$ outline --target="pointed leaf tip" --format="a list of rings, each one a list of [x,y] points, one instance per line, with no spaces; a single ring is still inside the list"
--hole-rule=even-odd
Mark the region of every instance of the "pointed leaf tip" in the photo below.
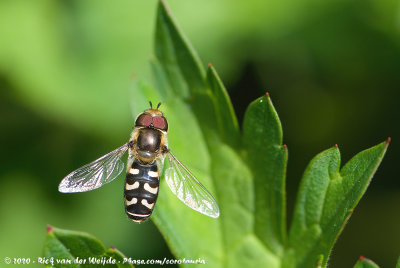
[[[165,9],[168,13],[170,12],[169,7],[166,2],[165,0],[160,0],[160,3]]]
[[[47,225],[46,232],[47,230],[47,234],[48,233],[52,232],[54,228],[50,225]]]
[[[268,92],[266,92],[265,96],[270,104],[270,105],[274,106],[273,105],[270,93]]]
[[[206,76],[207,84],[211,90],[212,98],[212,103],[213,109],[215,113],[209,115],[215,118],[217,129],[222,138],[226,143],[231,144],[234,148],[238,145],[240,137],[239,128],[235,112],[228,94],[224,86],[213,65],[209,62]],[[204,115],[204,110],[200,114]]]
[[[379,268],[379,266],[375,263],[369,259],[363,256],[360,256],[359,259],[355,265],[354,268]]]
[[[388,137],[386,142],[388,145],[391,141],[391,137]]]
[[[255,232],[258,238],[273,252],[279,252],[286,238],[285,213],[286,204],[284,193],[287,157],[287,151],[285,145],[282,144],[282,130],[279,118],[269,98],[269,94],[267,93],[249,104],[244,117],[242,141],[247,152],[247,161],[254,174],[254,185],[258,185],[261,187],[255,187]]]

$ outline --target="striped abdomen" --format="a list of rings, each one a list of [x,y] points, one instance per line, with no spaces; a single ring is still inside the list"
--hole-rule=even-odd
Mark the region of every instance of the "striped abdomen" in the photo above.
[[[126,179],[124,195],[125,199],[125,210],[129,218],[134,221],[139,222],[145,221],[150,217],[157,199],[159,187],[159,174],[157,165],[155,160],[152,164],[144,165],[139,163],[137,159],[135,159],[126,175]]]

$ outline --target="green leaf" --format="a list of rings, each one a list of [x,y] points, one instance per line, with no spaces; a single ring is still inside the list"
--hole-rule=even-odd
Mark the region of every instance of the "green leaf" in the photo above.
[[[206,87],[204,77],[204,70],[196,53],[184,36],[180,29],[174,24],[176,24],[172,15],[164,1],[162,0],[159,5],[158,10],[156,27],[155,48],[155,53],[159,62],[163,66],[166,77],[170,85],[176,96],[187,97],[192,93],[198,91],[204,91]]]
[[[400,268],[400,258],[399,256],[396,266],[396,268]]]
[[[339,171],[340,165],[340,155],[339,150],[336,146],[321,153],[314,158],[308,166],[303,176],[297,200],[287,248],[288,255],[295,253],[295,262],[294,267],[309,267],[314,266],[318,259],[319,255],[329,256],[334,243],[364,192],[369,184],[387,149],[388,142],[383,142],[369,149],[363,151],[354,157]],[[324,259],[323,267],[326,265],[328,257]]]
[[[78,268],[82,267],[113,267],[124,268],[133,267],[132,265],[123,261],[126,257],[120,252],[114,248],[106,249],[105,247],[98,239],[87,233],[80,232],[60,229],[49,226],[44,245],[43,254],[44,258],[53,260],[56,267],[74,267]],[[115,260],[115,264],[105,263],[109,259]],[[98,260],[101,263],[97,263]]]
[[[254,190],[255,186],[252,173],[238,153],[229,146],[224,145],[216,148],[212,151],[212,175],[216,184],[217,191],[221,212],[221,236],[223,240],[225,260],[225,266],[230,267],[279,267],[279,258],[268,248],[265,245],[255,232],[254,227],[256,219],[255,212],[255,201]]]
[[[372,261],[362,256],[360,258],[355,265],[354,268],[379,268],[379,266]]]
[[[239,132],[239,128],[235,113],[227,92],[222,82],[213,66],[210,63],[207,73],[207,80],[208,84],[212,91],[214,98],[213,98],[216,111],[218,130],[222,140],[232,146],[238,146],[240,133]]]
[[[269,249],[276,254],[279,255],[283,253],[283,246],[285,241],[286,229],[286,222],[285,184],[285,180],[287,157],[287,150],[285,146],[282,146],[282,131],[280,122],[277,114],[268,95],[266,95],[254,101],[248,108],[245,115],[243,129],[243,142],[247,158],[249,165],[252,169],[254,180],[255,204],[255,216],[254,230],[257,236],[265,245]]]

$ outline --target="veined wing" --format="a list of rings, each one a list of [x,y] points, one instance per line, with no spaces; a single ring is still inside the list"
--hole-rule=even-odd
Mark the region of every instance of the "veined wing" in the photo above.
[[[63,179],[59,185],[59,191],[65,193],[84,192],[96,189],[107,183],[111,182],[114,179],[123,171],[124,165],[121,158],[128,148],[128,144],[124,144],[124,145],[107,154],[92,162],[83,166],[72,172]]]
[[[195,177],[172,153],[170,150],[167,154],[169,161],[170,166],[165,172],[165,176],[167,183],[174,194],[185,204],[191,208],[201,213],[211,217],[215,218],[219,217],[220,211],[217,203],[213,196],[209,192]]]

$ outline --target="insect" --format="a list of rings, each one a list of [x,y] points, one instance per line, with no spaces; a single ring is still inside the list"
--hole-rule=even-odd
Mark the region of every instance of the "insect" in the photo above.
[[[170,189],[184,204],[201,213],[214,218],[219,217],[220,212],[217,202],[209,192],[195,177],[176,157],[169,148],[167,139],[168,123],[167,119],[159,109],[161,102],[155,110],[150,102],[150,108],[137,116],[129,142],[96,160],[77,169],[66,176],[59,185],[59,191],[65,193],[85,192],[96,189],[112,181],[122,172],[124,165],[121,159],[125,152],[129,152],[124,192],[125,212],[132,221],[143,222],[151,216],[158,196],[160,179],[165,157],[169,159],[169,166],[165,172],[165,179]]]

